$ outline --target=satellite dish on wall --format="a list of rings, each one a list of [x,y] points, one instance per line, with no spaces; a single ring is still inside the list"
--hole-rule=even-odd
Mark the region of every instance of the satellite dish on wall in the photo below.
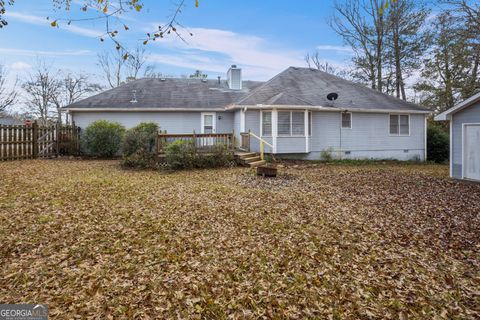
[[[338,99],[338,94],[334,92],[333,92],[331,94],[330,92],[327,96],[327,99],[331,101],[334,101]]]

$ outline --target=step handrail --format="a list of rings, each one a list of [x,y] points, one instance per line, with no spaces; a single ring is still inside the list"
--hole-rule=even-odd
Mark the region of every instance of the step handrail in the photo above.
[[[260,144],[260,156],[261,160],[264,160],[264,146],[265,144],[272,148],[272,152],[273,150],[273,145],[269,143],[260,137],[256,135],[250,131],[249,130],[249,135],[259,140]]]

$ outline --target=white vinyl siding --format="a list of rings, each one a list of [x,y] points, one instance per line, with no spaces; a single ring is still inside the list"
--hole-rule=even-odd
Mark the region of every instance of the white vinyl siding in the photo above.
[[[352,114],[348,112],[343,112],[342,115],[342,124],[341,124],[343,129],[351,129],[352,127]]]
[[[408,136],[410,133],[410,120],[409,115],[390,115],[390,126],[389,124],[390,131],[390,135]]]
[[[278,111],[278,121],[277,128],[279,136],[305,136],[305,114],[302,110],[301,112],[295,111]]]
[[[264,136],[271,136],[272,134],[272,112],[270,111],[262,111],[262,130],[261,135]]]

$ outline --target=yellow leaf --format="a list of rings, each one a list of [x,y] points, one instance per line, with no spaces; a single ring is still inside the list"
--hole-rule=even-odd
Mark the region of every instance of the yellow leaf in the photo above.
[[[195,3],[195,7],[197,7],[198,9],[199,5],[199,0],[196,0]]]
[[[108,8],[106,4],[104,8],[103,7],[103,12],[106,13],[108,12]]]
[[[52,21],[51,24],[52,27],[56,27],[57,25],[57,21],[55,20],[56,21]]]

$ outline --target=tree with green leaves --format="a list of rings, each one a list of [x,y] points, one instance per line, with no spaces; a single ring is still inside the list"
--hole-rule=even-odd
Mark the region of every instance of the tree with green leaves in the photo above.
[[[471,40],[465,31],[465,21],[461,20],[450,11],[445,11],[437,17],[435,26],[433,29],[433,46],[426,56],[421,73],[422,79],[415,85],[415,89],[419,91],[421,98],[421,103],[435,111],[440,112],[452,107],[459,101],[466,99],[476,92],[480,90],[480,74],[478,68],[478,61],[480,52],[477,46],[471,46]]]
[[[206,74],[205,74],[200,70],[196,70],[194,73],[189,75],[189,78],[194,79],[205,79],[209,76]]]

